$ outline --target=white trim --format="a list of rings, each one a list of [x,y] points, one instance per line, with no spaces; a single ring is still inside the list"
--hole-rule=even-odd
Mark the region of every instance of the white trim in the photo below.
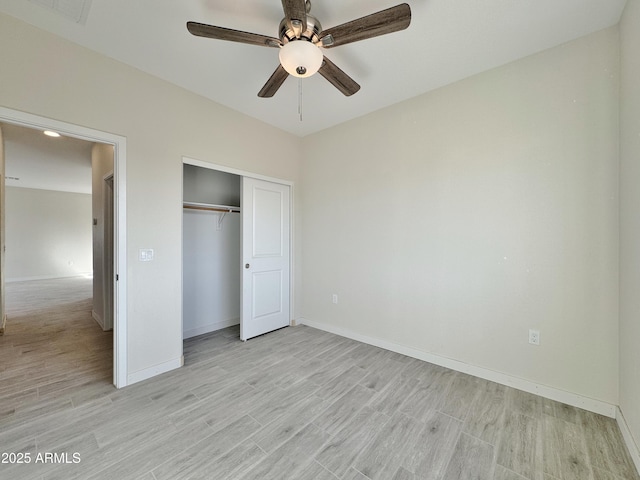
[[[126,172],[126,138],[120,137],[120,141],[114,144],[114,214],[115,218],[114,227],[115,240],[113,244],[115,264],[114,273],[118,280],[114,280],[114,317],[113,321],[114,341],[114,383],[117,388],[122,388],[128,385],[127,380],[128,339],[127,334],[128,323],[127,312],[127,245]]]
[[[183,357],[181,357],[174,359],[128,375],[127,380],[127,385],[131,385],[161,374],[165,373],[183,366]]]
[[[280,184],[292,186],[293,182],[279,178],[266,176],[222,165],[212,163],[195,159],[189,157],[183,156],[182,160],[184,164],[215,170],[240,176],[248,177]]]
[[[616,420],[619,427],[628,450],[638,472],[640,472],[640,448],[633,437],[632,433],[619,406],[617,410]]]
[[[206,325],[190,329],[183,332],[183,339],[185,339],[208,333],[210,333],[226,328],[237,325],[241,322],[239,318],[237,318],[227,320]]]
[[[289,254],[290,285],[289,290],[290,302],[289,309],[290,323],[295,321],[295,259],[294,255],[295,245],[295,200],[294,202],[295,194],[295,186],[292,182],[290,185],[290,197],[289,201],[290,209],[290,237]]]
[[[5,283],[11,283],[31,281],[46,280],[60,279],[69,278],[83,277],[85,278],[94,276],[92,272],[86,272],[70,275],[45,275],[39,276],[21,277],[17,277],[5,278]]]
[[[0,120],[4,122],[42,130],[49,129],[54,130],[62,135],[93,142],[113,144],[126,138],[120,136],[77,125],[19,111],[0,106]]]
[[[100,315],[99,315],[93,308],[91,313],[92,317],[100,327],[103,331],[104,330],[104,326],[103,321]]]
[[[127,279],[126,274],[127,270],[126,247],[127,239],[126,224],[126,138],[121,136],[16,110],[0,106],[0,121],[30,128],[54,130],[64,135],[89,141],[110,144],[114,146],[114,193],[115,200],[114,211],[115,218],[114,227],[116,238],[114,242],[114,255],[116,264],[113,272],[120,277],[114,288],[114,352],[113,383],[118,389],[127,385]]]
[[[305,325],[388,350],[431,363],[511,387],[603,415],[613,418],[616,418],[616,406],[608,403],[540,384],[499,372],[472,365],[466,363],[399,344],[360,334],[332,325],[303,318],[298,318],[297,323]]]

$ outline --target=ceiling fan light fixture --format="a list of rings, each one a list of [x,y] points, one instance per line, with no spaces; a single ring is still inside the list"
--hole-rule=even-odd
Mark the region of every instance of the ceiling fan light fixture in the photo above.
[[[280,49],[279,56],[280,62],[283,68],[291,75],[301,78],[309,77],[317,72],[322,65],[323,55],[320,49],[312,43],[306,40],[295,40],[287,43]]]

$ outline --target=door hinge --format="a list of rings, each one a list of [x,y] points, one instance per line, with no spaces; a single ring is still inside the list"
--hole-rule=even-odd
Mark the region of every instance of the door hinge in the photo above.
[[[116,281],[120,280],[119,279],[119,275],[117,273],[116,275]]]

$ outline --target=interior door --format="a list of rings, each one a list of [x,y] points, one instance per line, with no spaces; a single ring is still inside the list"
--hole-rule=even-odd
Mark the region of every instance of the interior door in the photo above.
[[[242,221],[242,288],[240,338],[244,340],[290,325],[289,301],[290,281],[290,186],[251,178],[243,176],[241,209]]]

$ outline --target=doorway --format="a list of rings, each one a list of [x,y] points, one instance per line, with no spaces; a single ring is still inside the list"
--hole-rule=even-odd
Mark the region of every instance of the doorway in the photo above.
[[[292,308],[291,281],[291,183],[183,157],[183,338],[212,332],[230,325],[240,325],[239,336],[244,340],[290,325]],[[219,316],[221,305],[226,316]]]
[[[113,147],[113,253],[114,259],[113,286],[113,300],[111,304],[113,315],[113,383],[118,389],[127,385],[126,318],[126,276],[120,277],[119,272],[126,272],[126,198],[125,191],[126,139],[119,136],[22,112],[0,107],[0,123],[20,126],[34,129],[55,131],[65,136],[90,142],[108,144]],[[4,294],[5,288],[4,281],[0,281],[0,312],[4,317]],[[0,202],[3,209],[5,202],[3,197]],[[4,257],[3,262],[0,266],[1,271],[4,267]],[[0,248],[4,249],[4,243]]]

